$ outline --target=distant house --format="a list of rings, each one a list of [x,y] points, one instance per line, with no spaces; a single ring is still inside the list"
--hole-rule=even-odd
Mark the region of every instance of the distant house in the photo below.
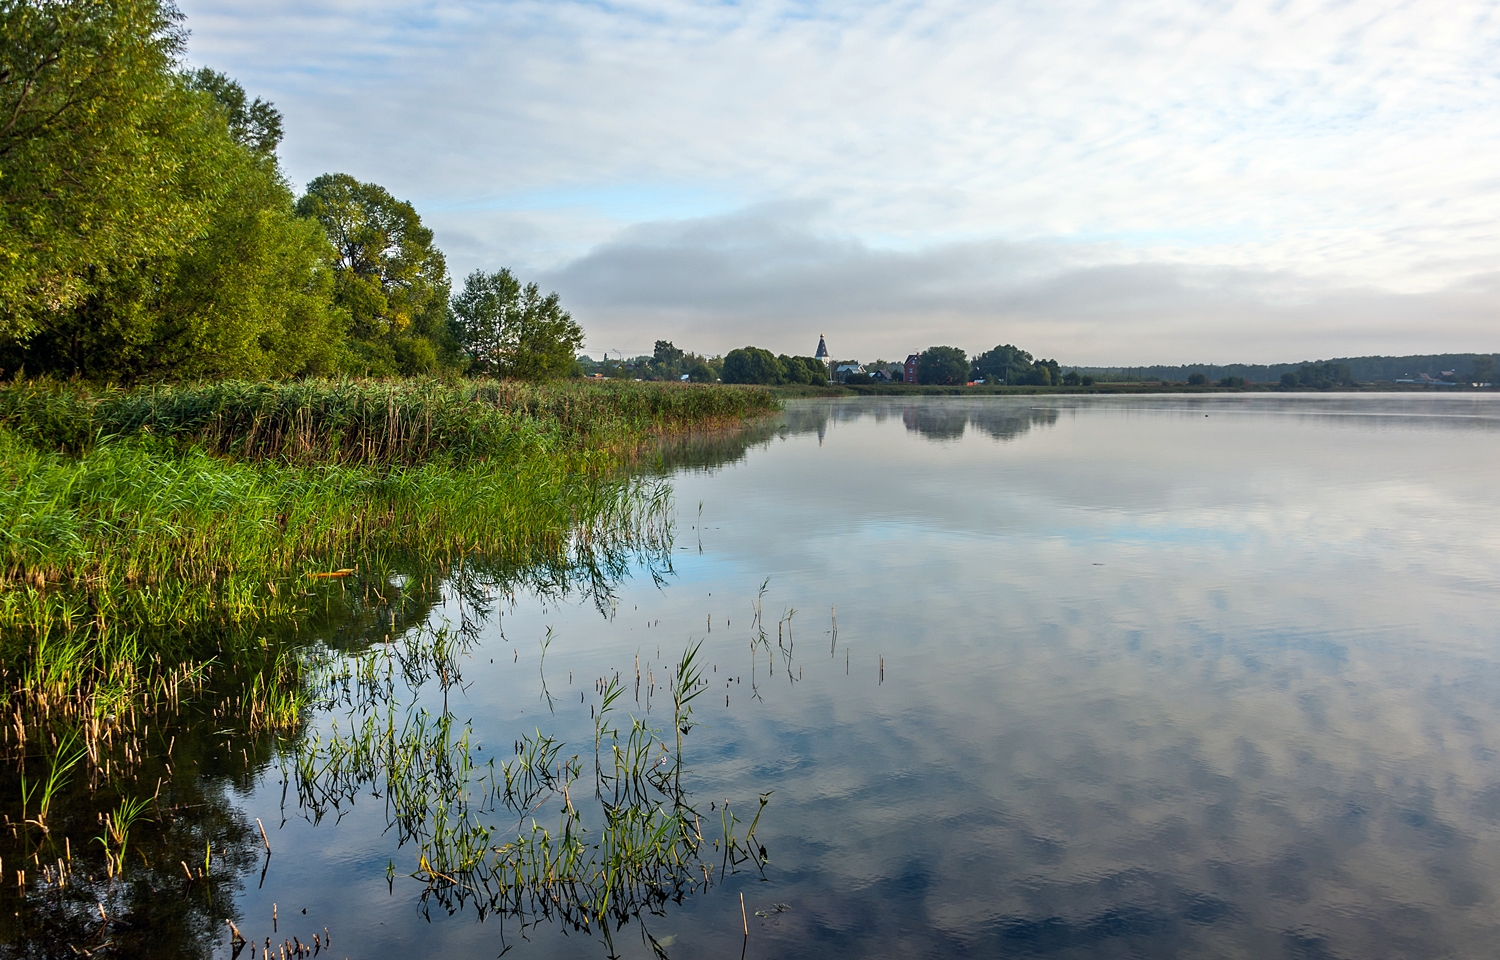
[[[854,362],[838,364],[835,370],[835,378],[841,381],[852,375],[864,375],[866,372],[864,365]]]
[[[911,354],[906,359],[903,365],[903,373],[904,381],[908,383],[914,383],[918,382],[917,370],[919,359],[919,354]]]

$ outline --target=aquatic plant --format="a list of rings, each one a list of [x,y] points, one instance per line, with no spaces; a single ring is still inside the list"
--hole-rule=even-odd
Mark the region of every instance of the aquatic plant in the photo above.
[[[618,454],[639,444],[650,435],[733,424],[777,409],[778,403],[765,390],[707,385],[585,381],[537,384],[508,381],[467,381],[453,385],[433,380],[353,381],[235,382],[161,386],[128,391],[43,381],[0,386],[0,423],[40,448],[80,454],[104,440],[146,435],[179,448],[190,447],[233,458],[326,464],[416,465],[439,459],[454,464],[567,453]]]
[[[311,732],[285,760],[286,778],[295,784],[298,808],[315,821],[369,793],[382,797],[400,845],[411,844],[423,900],[451,910],[471,905],[480,916],[499,915],[529,923],[544,918],[603,936],[697,890],[705,890],[744,865],[762,869],[767,855],[754,836],[770,794],[763,794],[748,826],[727,803],[714,802],[706,819],[684,786],[684,738],[693,731],[693,700],[706,688],[695,643],[685,650],[670,674],[673,734],[669,737],[640,716],[618,717],[625,684],[619,672],[595,682],[593,763],[539,730],[516,739],[512,760],[476,763],[472,729],[449,714],[415,706],[401,712],[393,698],[380,709],[351,713],[347,732],[334,722],[327,731]],[[349,696],[348,687],[368,684],[374,699],[387,695],[396,670],[394,646],[329,666],[320,685],[334,701],[370,703],[371,698]],[[548,826],[542,812],[554,808],[557,821]],[[422,644],[441,646],[437,631]]]

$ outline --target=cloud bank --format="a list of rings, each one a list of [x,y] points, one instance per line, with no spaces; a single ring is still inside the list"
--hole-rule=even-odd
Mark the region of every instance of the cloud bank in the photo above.
[[[716,218],[642,225],[541,277],[590,321],[592,352],[665,338],[719,352],[751,342],[781,351],[809,353],[824,332],[836,354],[897,356],[941,342],[976,350],[1009,341],[1080,364],[1127,364],[1231,358],[1249,363],[1345,355],[1351,343],[1382,354],[1477,349],[1470,331],[1488,329],[1500,299],[1500,273],[1473,277],[1437,290],[1399,294],[1351,281],[1255,267],[1169,263],[1135,259],[1122,248],[980,240],[945,243],[909,250],[875,249],[854,238],[822,233],[809,205],[775,205]]]

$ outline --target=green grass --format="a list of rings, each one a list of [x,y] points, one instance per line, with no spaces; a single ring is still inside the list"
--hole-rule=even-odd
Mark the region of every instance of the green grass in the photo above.
[[[13,385],[0,390],[0,424],[39,448],[79,454],[106,440],[143,436],[238,459],[327,464],[413,465],[439,460],[457,465],[541,455],[619,454],[654,433],[726,425],[775,410],[776,402],[765,389],[682,384],[574,381],[540,385],[482,380],[450,385],[434,380],[273,383],[228,382],[126,391],[43,382]]]
[[[474,555],[510,565],[554,560],[572,544],[643,510],[659,510],[660,488],[626,478],[624,468],[647,441],[665,434],[720,426],[773,410],[777,403],[763,390],[679,385],[569,383],[550,385],[413,381],[179,386],[129,392],[52,384],[22,384],[0,389],[0,706],[39,722],[59,712],[98,718],[185,664],[245,654],[262,661],[271,642],[258,628],[298,622],[333,593],[408,561],[438,562]],[[267,714],[295,718],[294,702]]]

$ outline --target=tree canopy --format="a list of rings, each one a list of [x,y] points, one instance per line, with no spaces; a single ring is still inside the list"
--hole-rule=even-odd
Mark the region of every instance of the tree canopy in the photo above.
[[[654,346],[653,359],[657,364],[668,365],[679,363],[684,357],[684,351],[676,347],[671,341],[657,340]]]
[[[267,155],[274,153],[282,138],[282,117],[272,104],[258,97],[248,102],[246,93],[240,84],[223,74],[205,67],[187,76],[187,83],[191,89],[209,94],[224,113],[230,135],[236,142],[258,154]]]
[[[0,195],[4,230],[0,256],[0,369],[121,381],[186,377],[293,375],[330,369],[345,319],[330,301],[329,245],[315,225],[298,217],[273,155],[280,117],[265,100],[249,102],[237,82],[208,70],[188,77],[175,72],[182,38],[174,8],[145,0],[100,0],[96,2],[0,4],[0,97],[7,124],[0,128]],[[233,129],[236,105],[245,116],[241,132]]]
[[[557,293],[542,296],[535,282],[523,287],[508,269],[492,273],[475,271],[466,278],[463,290],[450,301],[459,348],[468,354],[477,370],[494,375],[536,380],[565,376],[573,371],[577,351],[583,346],[583,332],[567,312],[561,309]]]
[[[965,352],[960,348],[949,346],[933,346],[922,352],[918,360],[918,382],[924,384],[946,385],[963,384],[969,380],[970,365]]]
[[[194,164],[203,154],[178,149],[178,142],[193,137],[195,103],[171,72],[185,41],[175,9],[156,0],[100,0],[93,2],[0,3],[0,301],[0,338],[23,339],[44,327],[54,313],[77,306],[99,288],[151,258],[170,256],[201,229],[214,192]]]
[[[728,352],[724,358],[721,378],[724,383],[755,384],[767,385],[781,383],[783,375],[781,365],[777,358],[767,350],[751,346],[746,346]]]
[[[975,357],[973,371],[976,377],[982,377],[988,382],[1001,382],[1008,383],[1021,382],[1032,368],[1033,358],[1029,352],[1009,344],[997,346]]]
[[[1350,367],[1344,363],[1330,361],[1316,364],[1304,364],[1297,371],[1284,373],[1280,379],[1280,386],[1284,389],[1330,389],[1336,386],[1349,386],[1355,382]]]
[[[297,212],[320,222],[334,247],[334,302],[349,313],[352,365],[361,372],[376,375],[427,373],[456,360],[456,346],[449,326],[448,301],[450,286],[445,260],[411,203],[398,200],[378,184],[360,182],[348,174],[334,173],[315,178],[297,204]]]
[[[775,385],[780,384],[803,384],[820,385],[827,382],[827,369],[822,362],[812,357],[783,355],[777,356],[762,348],[747,346],[729,352],[724,358],[721,379],[726,383]]]

